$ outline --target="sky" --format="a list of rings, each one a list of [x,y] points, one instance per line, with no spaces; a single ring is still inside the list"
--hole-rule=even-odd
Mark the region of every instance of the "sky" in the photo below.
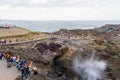
[[[120,20],[120,0],[0,0],[0,19],[15,20]]]

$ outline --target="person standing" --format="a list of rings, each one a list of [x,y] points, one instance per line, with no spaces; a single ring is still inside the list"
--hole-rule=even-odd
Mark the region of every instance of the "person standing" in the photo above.
[[[25,59],[22,59],[21,62],[22,65],[25,65]]]
[[[21,66],[20,61],[17,65],[18,72],[19,70],[20,72]]]
[[[26,66],[24,65],[22,65],[21,70],[21,80],[23,80],[23,78],[24,76],[27,80],[28,78],[28,76],[26,70]]]
[[[20,58],[18,54],[16,61],[17,65],[20,61]]]
[[[29,67],[29,74],[32,74],[33,68],[33,63],[31,61],[28,67]]]
[[[13,57],[11,55],[10,61],[12,65],[13,62]]]
[[[16,56],[13,56],[13,63],[15,67],[16,64]]]
[[[33,69],[33,74],[36,75],[38,74],[37,68],[35,66]]]
[[[30,76],[29,66],[27,65],[25,66],[26,72],[27,77],[29,74]]]
[[[11,66],[11,58],[9,56],[7,59],[7,68],[10,68]]]
[[[21,71],[21,79],[19,80],[23,80],[24,74],[24,68],[22,64],[20,69]]]
[[[27,58],[25,61],[25,65],[28,66],[29,66],[29,62]]]
[[[2,60],[2,53],[0,51],[0,60]]]

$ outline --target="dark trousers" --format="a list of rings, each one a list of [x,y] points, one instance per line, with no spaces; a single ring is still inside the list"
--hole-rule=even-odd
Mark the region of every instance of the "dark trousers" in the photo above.
[[[23,74],[22,72],[21,79],[19,80],[23,80],[23,78],[24,76],[27,80],[28,76],[25,72]]]
[[[2,56],[0,56],[0,60],[2,60]]]

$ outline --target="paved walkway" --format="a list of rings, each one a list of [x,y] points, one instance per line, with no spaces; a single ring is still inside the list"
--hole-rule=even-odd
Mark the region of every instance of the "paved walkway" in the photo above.
[[[7,64],[6,60],[2,61],[4,60],[1,61],[0,59],[0,80],[15,80],[15,77],[16,79],[19,74],[20,76],[20,74],[16,68],[16,66],[13,67],[13,64],[11,68],[7,68]]]

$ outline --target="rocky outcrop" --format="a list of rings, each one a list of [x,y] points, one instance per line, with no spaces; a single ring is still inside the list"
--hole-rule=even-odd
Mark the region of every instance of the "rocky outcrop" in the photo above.
[[[68,30],[60,30],[68,33],[69,34],[77,35],[81,37],[82,34],[85,35],[84,38],[80,39],[82,38],[76,39],[77,38],[72,39],[68,39],[52,38],[39,41],[35,42],[25,43],[21,44],[3,45],[0,47],[1,51],[8,51],[12,53],[13,54],[15,53],[20,55],[21,57],[28,58],[35,63],[35,65],[39,68],[39,72],[40,72],[38,76],[30,76],[31,80],[74,80],[79,79],[77,80],[82,80],[82,79],[81,75],[77,74],[73,68],[73,62],[76,57],[77,57],[84,60],[84,59],[89,58],[94,54],[96,59],[105,61],[107,63],[107,67],[104,73],[105,77],[101,79],[104,80],[119,80],[120,78],[120,37],[116,35],[115,34],[119,32],[119,27],[114,29],[114,31],[112,32],[107,32],[105,31],[109,29],[110,31],[114,28],[108,28],[110,27],[103,29],[100,32],[96,30],[72,30],[66,31]],[[89,35],[89,39],[85,37]],[[60,32],[56,33],[53,34],[59,34]],[[111,26],[113,27],[112,24]]]
[[[97,28],[93,29],[99,32],[111,32],[115,31],[120,30],[120,25],[119,24],[117,25],[111,24],[107,24],[103,26],[99,28]]]
[[[56,39],[47,39],[43,41],[34,42],[30,44],[26,43],[26,46],[28,45],[28,47],[24,47],[23,48],[22,44],[16,45],[18,44],[10,45],[5,45],[1,46],[1,51],[7,52],[13,54],[19,55],[23,58],[27,58],[32,61],[33,61],[36,66],[39,67],[40,71],[40,74],[37,76],[32,76],[30,77],[34,80],[36,79],[39,80],[43,80],[41,79],[48,80],[63,80],[67,79],[68,80],[72,80],[77,79],[82,80],[80,75],[79,75],[74,71],[73,66],[73,62],[75,58],[75,57],[86,58],[91,56],[94,50],[96,52],[95,55],[101,59],[105,60],[107,63],[107,68],[105,72],[105,76],[104,80],[108,80],[111,79],[113,80],[120,79],[119,75],[120,69],[119,71],[120,64],[119,66],[120,58],[120,54],[119,48],[120,42],[113,39],[105,39],[105,40],[101,37],[100,36],[98,40],[98,38],[93,40],[94,41],[84,40],[86,41],[80,40],[74,40]],[[41,78],[42,76],[42,79]]]
[[[72,64],[73,66],[73,59],[74,61],[75,57],[79,57],[77,56],[84,58],[90,57],[93,53],[95,50],[95,53],[94,54],[101,59],[105,60],[107,63],[107,68],[105,72],[105,76],[103,80],[108,80],[110,79],[115,80],[120,79],[119,74],[120,71],[119,70],[120,65],[119,64],[120,59],[118,58],[120,58],[119,49],[120,51],[119,47],[120,43],[115,41],[114,38],[112,41],[111,39],[105,40],[102,38],[98,39],[96,39],[91,43],[92,42],[87,43],[87,45],[83,43],[82,44],[78,44],[79,40],[76,40],[74,43],[73,39],[71,42],[70,40],[68,41],[62,40],[64,41],[58,40],[60,39],[55,40],[55,42],[60,41],[62,42],[60,43],[56,43],[58,44],[66,46],[67,47],[57,48],[58,49],[55,56],[51,58],[52,63],[49,68],[50,69],[45,71],[47,71],[46,77],[50,77],[53,80],[60,80],[64,79],[69,80],[73,80],[75,79],[82,80],[80,75],[77,74],[74,70]],[[77,45],[76,43],[77,41]]]

